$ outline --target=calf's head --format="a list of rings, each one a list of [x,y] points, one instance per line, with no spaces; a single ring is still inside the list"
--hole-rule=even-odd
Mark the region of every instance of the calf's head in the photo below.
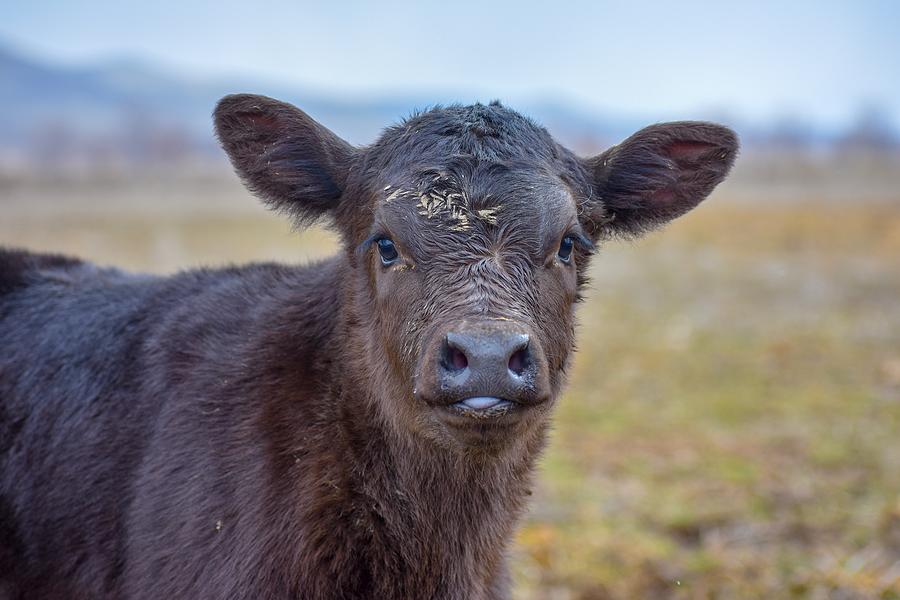
[[[435,108],[387,129],[372,146],[352,147],[294,106],[261,96],[237,95],[224,98],[215,110],[216,131],[235,168],[247,186],[273,208],[290,214],[299,224],[327,218],[341,234],[350,278],[344,295],[355,353],[347,376],[362,379],[382,418],[392,427],[456,449],[499,449],[542,429],[558,395],[574,343],[574,313],[594,245],[609,236],[635,236],[694,208],[726,176],[737,153],[737,139],[730,129],[708,123],[682,122],[650,126],[596,157],[580,158],[555,142],[544,128],[499,104]]]

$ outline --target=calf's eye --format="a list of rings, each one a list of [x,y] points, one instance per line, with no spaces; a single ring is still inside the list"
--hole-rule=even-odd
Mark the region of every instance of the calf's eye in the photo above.
[[[398,252],[392,240],[385,238],[381,238],[376,241],[378,250],[382,263],[387,266],[394,263],[399,257]]]
[[[570,262],[573,249],[574,245],[574,239],[570,236],[566,236],[561,241],[557,256],[562,262],[566,263]]]

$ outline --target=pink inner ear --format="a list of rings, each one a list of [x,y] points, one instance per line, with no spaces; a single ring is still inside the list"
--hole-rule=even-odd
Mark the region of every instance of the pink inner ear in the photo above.
[[[650,195],[650,199],[653,204],[657,206],[671,204],[676,198],[674,190],[670,187],[666,187],[655,191]]]
[[[256,130],[264,130],[269,131],[278,129],[278,119],[274,116],[269,114],[258,112],[251,112],[247,111],[238,113],[237,117]]]
[[[666,146],[666,150],[669,156],[677,162],[683,161],[690,162],[698,161],[701,157],[717,146],[706,142],[690,141],[676,141]]]

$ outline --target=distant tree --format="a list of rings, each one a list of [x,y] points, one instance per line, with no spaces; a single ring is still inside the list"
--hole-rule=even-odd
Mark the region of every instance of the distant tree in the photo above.
[[[32,131],[28,141],[29,155],[31,159],[37,166],[42,168],[57,169],[64,168],[77,152],[78,142],[77,136],[68,123],[62,120],[52,120],[41,123]]]
[[[858,150],[867,151],[886,151],[900,149],[900,140],[886,111],[878,105],[869,104],[860,108],[857,118],[837,143],[838,149],[846,151]]]
[[[802,152],[809,151],[814,144],[815,138],[814,128],[803,118],[792,114],[787,114],[776,118],[765,141],[768,145],[787,150]]]

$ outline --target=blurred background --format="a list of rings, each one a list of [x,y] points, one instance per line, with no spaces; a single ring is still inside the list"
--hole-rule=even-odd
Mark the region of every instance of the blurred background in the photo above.
[[[300,263],[333,251],[333,238],[323,230],[294,232],[241,188],[212,136],[210,114],[218,97],[233,92],[262,93],[292,102],[353,143],[365,144],[414,110],[440,103],[500,100],[545,124],[563,143],[587,156],[652,122],[677,119],[710,119],[731,125],[742,135],[743,151],[732,176],[700,207],[671,226],[635,242],[607,244],[596,257],[589,301],[580,308],[580,348],[548,451],[541,463],[532,509],[511,552],[518,599],[679,598],[900,598],[900,4],[891,1],[714,3],[528,2],[381,3],[40,1],[4,2],[0,24],[0,244],[76,254],[106,264],[163,274],[194,266],[269,259]]]

